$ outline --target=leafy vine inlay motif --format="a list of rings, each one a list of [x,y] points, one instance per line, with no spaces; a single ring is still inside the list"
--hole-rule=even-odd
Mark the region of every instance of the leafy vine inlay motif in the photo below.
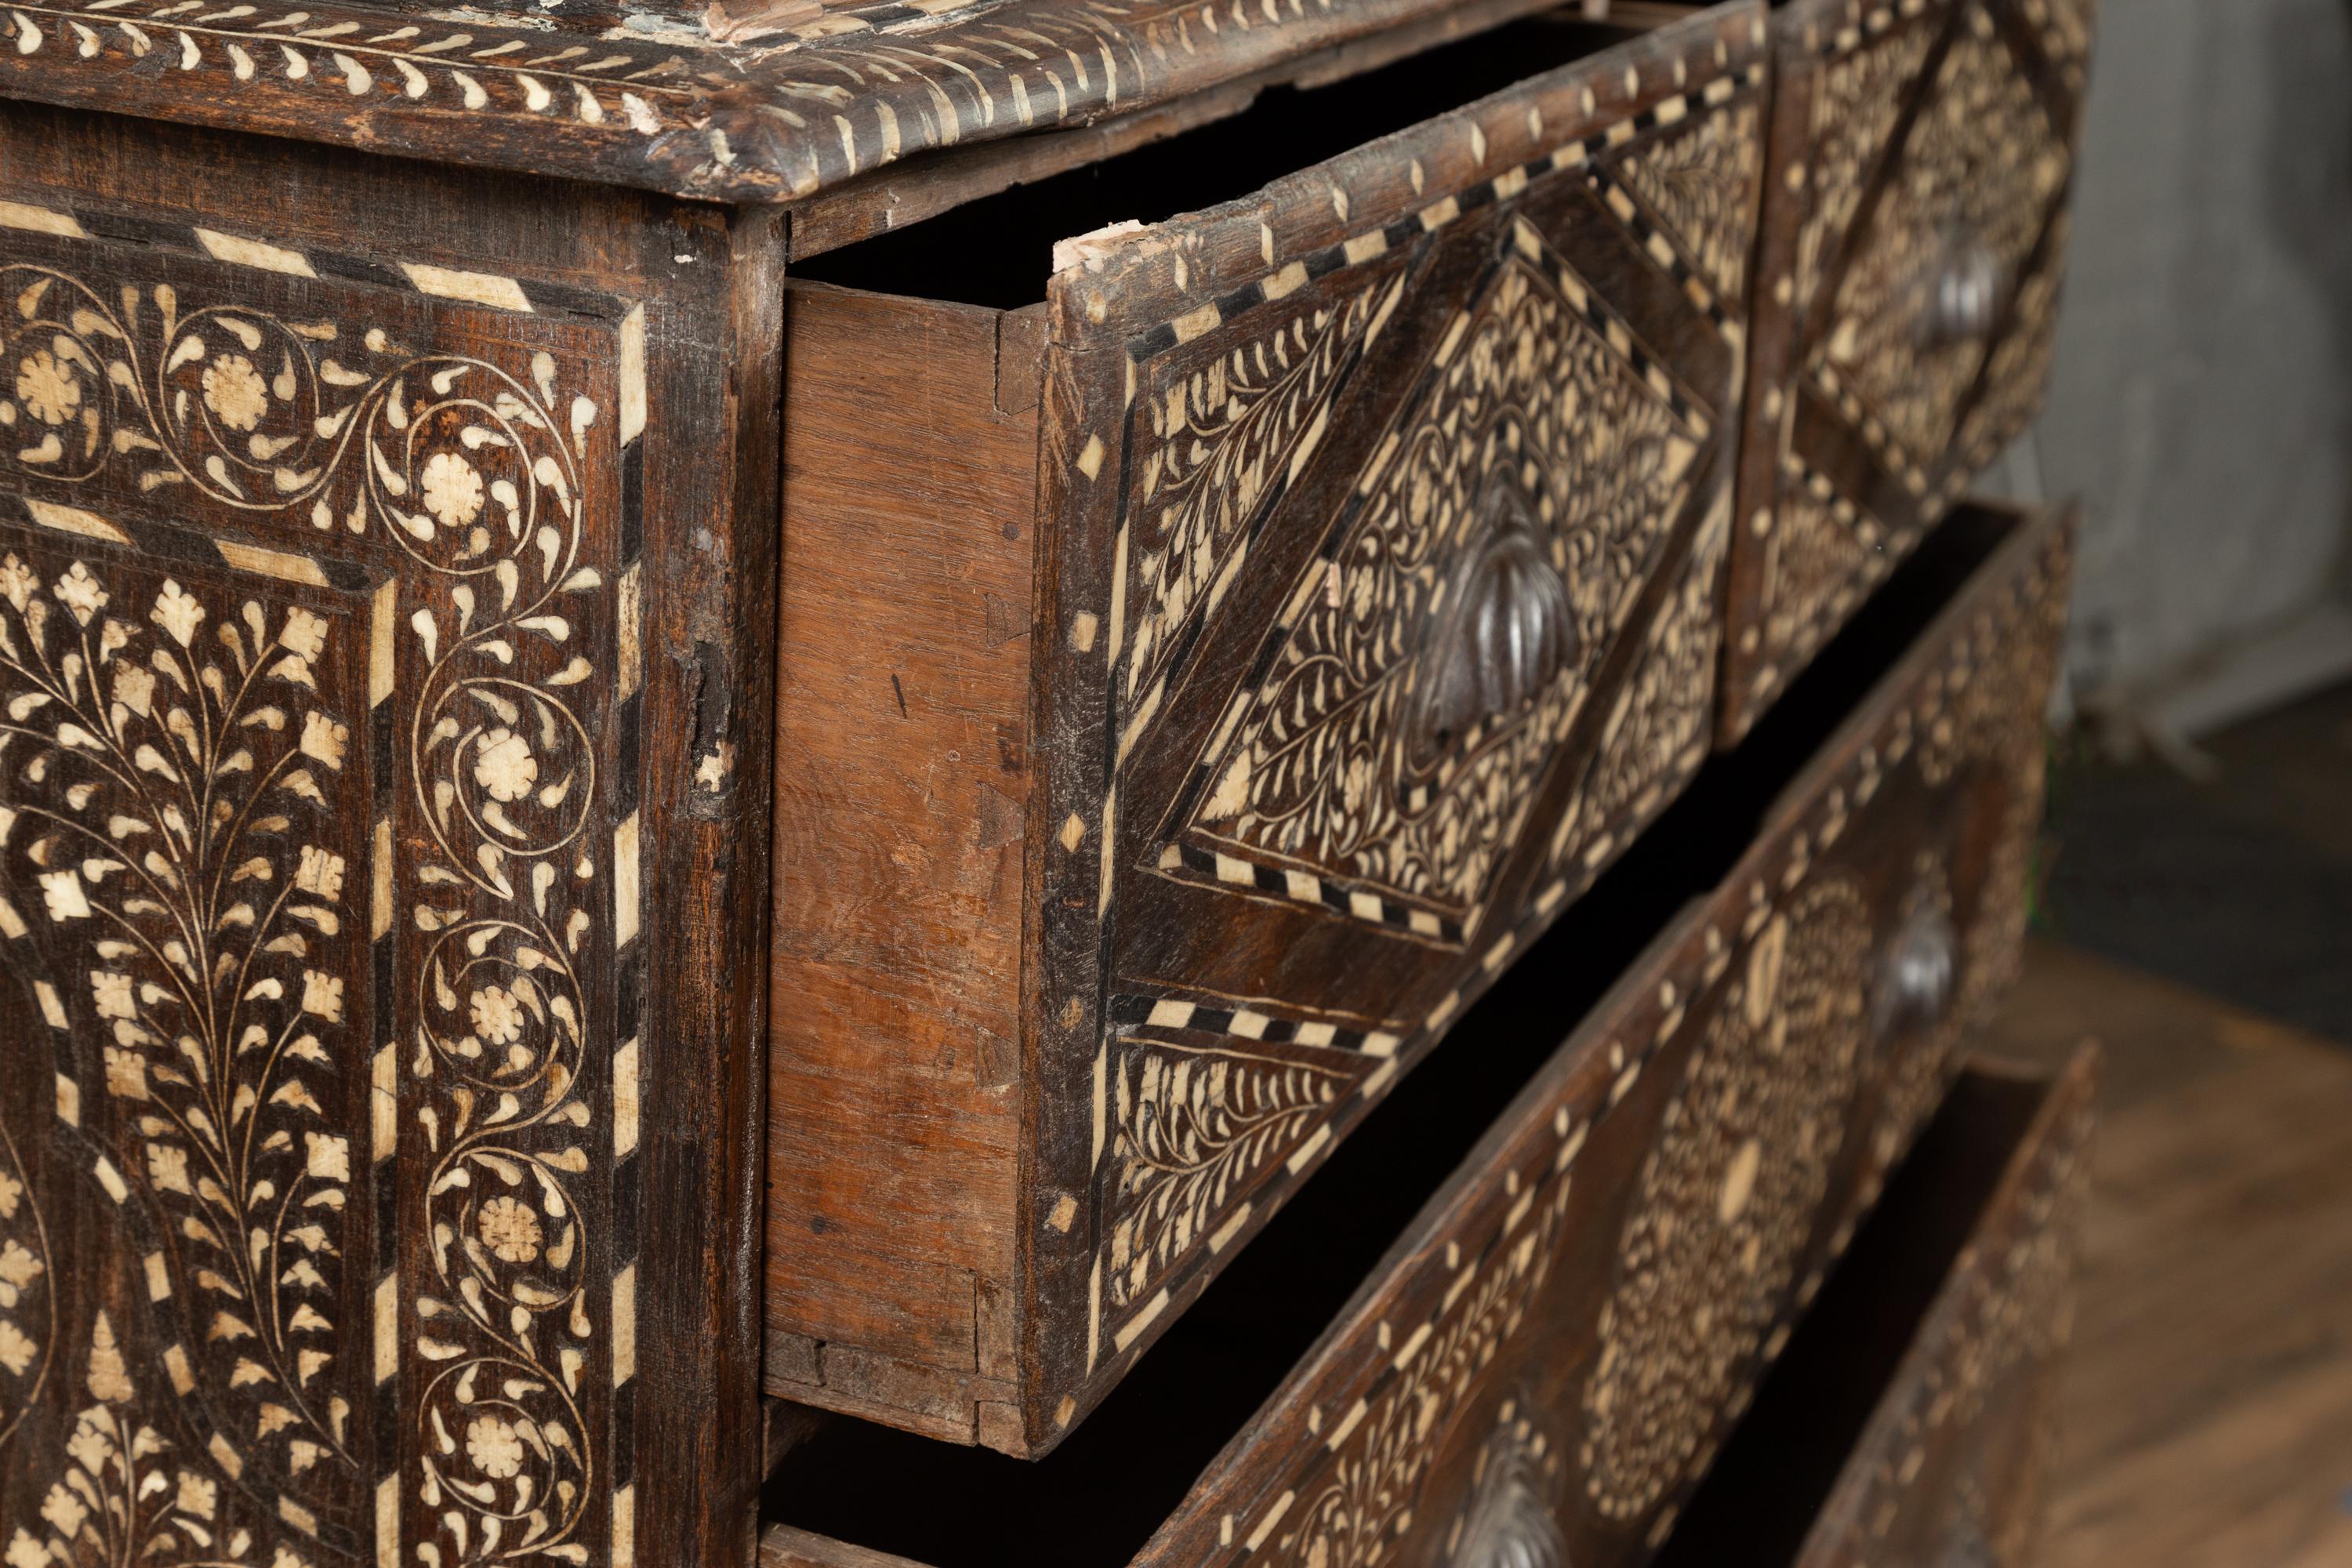
[[[1508,1339],[1548,1277],[1557,1252],[1566,1188],[1561,1183],[1525,1222],[1532,1228],[1495,1250],[1467,1286],[1453,1297],[1433,1331],[1397,1377],[1389,1382],[1340,1449],[1321,1489],[1303,1497],[1255,1561],[1332,1568],[1365,1568],[1386,1560],[1395,1536],[1410,1525],[1431,1466],[1444,1446],[1445,1428],[1461,1415],[1481,1374]]]
[[[1148,1042],[1129,1045],[1118,1073],[1112,1107],[1117,1127],[1108,1210],[1112,1223],[1104,1299],[1110,1307],[1123,1309],[1149,1297],[1152,1283],[1212,1229],[1243,1191],[1325,1121],[1359,1073],[1226,1051],[1197,1051]]]
[[[1581,875],[1592,875],[1631,837],[1627,831],[1663,805],[1677,784],[1697,770],[1707,749],[1721,630],[1717,588],[1728,538],[1728,515],[1719,511],[1706,525],[1682,574],[1646,633],[1643,657],[1623,687],[1601,735],[1597,754],[1554,835],[1551,855],[1555,864],[1573,864]]]
[[[1884,156],[1911,87],[1920,74],[1935,36],[1929,26],[1914,23],[1831,61],[1822,68],[1811,107],[1810,178],[1814,195],[1799,231],[1795,299],[1799,310],[1811,309],[1837,245],[1844,236]]]
[[[1821,360],[1852,383],[1916,465],[1932,464],[1949,440],[1964,398],[1985,362],[1990,345],[1976,332],[1936,342],[1920,336],[1944,272],[1962,251],[1981,256],[2005,302],[2068,173],[2069,155],[2021,65],[1984,9],[1971,6],[1838,290]]]
[[[346,857],[334,848],[337,820],[364,815],[345,777],[351,725],[319,679],[334,623],[297,606],[272,616],[257,600],[212,605],[172,576],[133,599],[126,574],[77,557],[47,574],[12,552],[0,561],[0,757],[17,783],[4,825],[49,922],[85,936],[87,999],[106,1034],[103,1082],[137,1130],[136,1170],[177,1245],[174,1268],[192,1300],[214,1394],[245,1407],[237,1425],[280,1449],[285,1473],[297,1477],[320,1462],[347,1466],[351,1403],[324,1374],[335,1358],[351,1148],[325,1101],[360,1050],[347,1040],[344,975],[352,970]]]
[[[1463,920],[1515,841],[1535,791],[1588,694],[1592,671],[1616,637],[1685,493],[1698,442],[1672,406],[1617,353],[1544,272],[1516,256],[1500,266],[1471,310],[1468,326],[1366,481],[1367,500],[1331,558],[1309,565],[1323,590],[1294,595],[1303,606],[1265,681],[1221,752],[1202,759],[1211,780],[1188,831],[1218,851],[1263,864],[1305,868]],[[1527,531],[1562,601],[1564,653],[1524,697],[1457,729],[1421,722],[1415,694],[1454,662],[1453,635],[1465,635],[1446,605],[1478,586],[1475,570],[1503,526]]]
[[[49,1368],[53,1319],[47,1233],[36,1194],[30,1190],[13,1137],[5,1122],[0,1122],[0,1451],[4,1451],[16,1429],[41,1392]]]
[[[1402,279],[1366,287],[1337,300],[1309,309],[1175,382],[1147,410],[1154,447],[1139,469],[1138,510],[1146,521],[1138,540],[1136,578],[1140,596],[1120,690],[1124,702],[1138,703],[1165,672],[1187,624],[1212,614],[1246,560],[1249,530],[1262,504],[1313,449],[1350,356],[1375,335],[1403,289]]]
[[[107,1312],[100,1310],[93,1318],[82,1387],[92,1403],[81,1410],[63,1447],[56,1480],[41,1494],[31,1523],[15,1525],[0,1552],[6,1568],[131,1568],[135,1564],[167,1562],[173,1568],[311,1568],[306,1558],[290,1548],[257,1543],[250,1530],[229,1522],[222,1488],[205,1464],[175,1461],[173,1442],[147,1420],[128,1357]]]
[[[188,309],[173,283],[124,287],[112,302],[84,282],[45,266],[16,265],[0,270],[0,464],[36,478],[80,486],[122,468],[144,495],[192,490],[205,501],[252,512],[296,512],[321,531],[365,532],[374,519],[419,562],[438,571],[492,573],[521,545],[546,554],[559,550],[577,487],[571,452],[598,416],[594,403],[576,396],[558,420],[552,357],[537,355],[531,386],[479,360],[404,355],[381,326],[357,331],[331,320],[290,320],[228,304]]]
[[[1703,116],[1690,129],[1633,150],[1611,165],[1611,173],[1624,183],[1690,253],[1704,276],[1726,300],[1742,300],[1759,208],[1755,196],[1763,157],[1760,100],[1751,97],[1722,111]]]

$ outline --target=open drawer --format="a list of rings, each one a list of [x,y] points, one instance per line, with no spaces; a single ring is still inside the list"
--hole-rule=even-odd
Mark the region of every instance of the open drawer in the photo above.
[[[1990,1062],[1971,1062],[1804,1323],[1692,1505],[1658,1568],[1702,1568],[1732,1561],[1759,1568],[1858,1568],[1867,1563],[2024,1568],[2042,1522],[2044,1477],[2053,1457],[2060,1361],[2069,1335],[2097,1052],[2086,1046],[2055,1079]]]
[[[869,1548],[949,1568],[1046,1560],[1075,1564],[1644,1562],[1951,1077],[1957,1043],[2012,966],[2021,934],[2027,842],[2039,813],[2041,725],[2065,585],[2066,530],[2056,523],[1971,510],[1865,614],[1740,752],[1714,759],[1664,822],[1494,988],[1404,1094],[1385,1102],[1064,1447],[1028,1463],[844,1420],[786,1457],[773,1480],[772,1564],[844,1568]]]
[[[1335,87],[1270,92],[1239,117],[824,257],[789,289],[765,1382],[776,1394],[1020,1454],[1056,1443],[1502,972],[1683,788],[1707,754],[1744,337],[1741,285],[1761,171],[1766,7],[1740,0],[1644,33],[1536,16]],[[1202,206],[1140,228],[1100,223]],[[1465,81],[1502,89],[1457,109]]]

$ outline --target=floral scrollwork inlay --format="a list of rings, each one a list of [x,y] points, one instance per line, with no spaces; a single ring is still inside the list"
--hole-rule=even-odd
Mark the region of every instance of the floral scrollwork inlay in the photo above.
[[[1246,555],[1248,528],[1293,461],[1311,451],[1352,356],[1376,334],[1398,301],[1403,282],[1371,285],[1330,303],[1309,308],[1175,382],[1147,410],[1153,445],[1141,470],[1136,581],[1141,594],[1120,691],[1125,701],[1139,702],[1167,668],[1183,627],[1213,610]]]
[[[1375,890],[1435,918],[1466,921],[1515,843],[1534,793],[1589,694],[1592,671],[1614,641],[1685,492],[1700,436],[1588,321],[1554,276],[1517,255],[1498,267],[1469,310],[1466,329],[1360,487],[1365,500],[1329,559],[1312,562],[1277,657],[1220,751],[1202,758],[1208,781],[1187,832],[1218,853]],[[1502,667],[1474,656],[1479,644],[1511,638],[1539,654]]]
[[[339,286],[292,279],[224,297],[192,277],[92,282],[31,262],[0,268],[0,470],[29,482],[36,521],[71,522],[63,535],[31,530],[0,557],[0,850],[6,935],[35,934],[43,1011],[62,1037],[58,1119],[99,1149],[97,1184],[162,1241],[141,1260],[178,1410],[166,1436],[144,1440],[112,1395],[106,1439],[124,1463],[170,1446],[220,1489],[220,1528],[175,1514],[173,1563],[268,1563],[277,1519],[300,1552],[346,1553],[387,1524],[420,1568],[521,1559],[585,1564],[598,1558],[612,1347],[604,1174],[592,1100],[611,1051],[608,969],[634,878],[608,798],[613,669],[598,665],[620,597],[615,531],[590,514],[614,409],[564,344],[592,330],[577,322],[478,334],[494,358],[417,350],[402,340],[430,318],[391,296],[336,305]],[[0,1279],[28,1273],[0,1302],[0,1429],[16,1409],[17,1338],[47,1351],[39,1275],[13,1264],[27,1222],[23,1179],[0,1160]],[[146,1472],[113,1471],[131,1500],[101,1506],[110,1471],[79,1460],[66,1487],[103,1526],[109,1563],[152,1510]],[[60,1526],[30,1547],[78,1563],[100,1543]]]
[[[37,1194],[30,1188],[12,1135],[5,1123],[0,1123],[0,1450],[4,1450],[46,1382],[51,1352],[52,1321],[48,1238]]]
[[[1717,595],[1729,531],[1727,512],[1717,511],[1701,531],[1681,580],[1659,607],[1646,633],[1642,658],[1622,689],[1601,733],[1598,752],[1554,834],[1550,853],[1554,865],[1572,866],[1579,875],[1592,876],[1631,837],[1628,830],[1663,806],[1676,785],[1697,769],[1707,750],[1721,631]]]
[[[125,1568],[133,1563],[169,1563],[173,1568],[312,1568],[310,1561],[289,1546],[258,1544],[250,1530],[233,1522],[222,1485],[204,1461],[180,1453],[172,1438],[152,1423],[129,1355],[107,1310],[93,1315],[80,1391],[91,1402],[79,1411],[63,1445],[56,1475],[24,1523],[11,1525],[0,1556],[6,1568]]]
[[[605,581],[584,559],[581,482],[549,408],[527,388],[487,366],[457,361],[420,374],[437,396],[425,434],[403,448],[422,510],[465,544],[436,565],[457,581],[407,622],[427,668],[411,713],[407,775],[427,841],[409,915],[419,938],[409,1070],[442,1091],[417,1113],[433,1162],[427,1194],[432,1286],[418,1300],[418,1352],[429,1367],[421,1415],[422,1498],[442,1514],[455,1562],[533,1553],[584,1563],[589,1552],[574,1537],[592,1502],[597,1470],[581,1389],[602,1331],[590,1308],[590,1247],[577,1181],[587,1173],[589,990],[583,971],[600,902],[614,895],[589,828],[601,794],[596,740],[577,695],[594,670],[572,645],[572,605]],[[511,441],[516,467],[488,480],[468,454],[504,449]],[[583,395],[571,404],[575,433],[600,414]]]
[[[380,327],[359,331],[333,320],[298,320],[225,304],[188,309],[173,284],[126,285],[114,300],[58,269],[23,263],[0,268],[0,363],[14,369],[0,384],[0,468],[68,484],[87,484],[120,468],[142,494],[193,492],[206,501],[243,510],[299,513],[319,530],[361,533],[379,525],[422,563],[440,571],[496,573],[516,541],[543,552],[559,550],[576,482],[570,454],[598,413],[584,397],[555,416],[552,358],[538,355],[532,386],[478,359],[402,355]]]
[[[1922,340],[1922,323],[1933,317],[1957,254],[1977,258],[2004,306],[2069,172],[2070,156],[2012,49],[1981,5],[1972,4],[1841,283],[1817,363],[1853,384],[1915,464],[1930,464],[1951,438],[1964,401],[1992,346],[1981,333]]]
[[[1796,303],[1808,310],[1881,162],[1912,87],[1925,64],[1935,37],[1929,26],[1914,22],[1839,57],[1824,65],[1812,103],[1811,180],[1814,196],[1798,234]]]
[[[1728,300],[1742,299],[1759,207],[1755,197],[1763,159],[1760,100],[1752,97],[1699,120],[1691,128],[1632,150],[1611,165],[1611,172],[1626,184],[1691,253],[1706,279]]]
[[[322,1462],[348,1467],[351,1405],[333,1376],[351,1151],[329,1105],[350,1059],[343,975],[351,966],[346,858],[333,848],[338,816],[357,814],[345,773],[350,728],[320,671],[331,638],[350,634],[309,609],[224,602],[172,576],[132,598],[129,575],[76,556],[47,574],[11,551],[0,563],[0,752],[10,770],[9,869],[30,881],[48,924],[84,939],[86,1001],[105,1032],[103,1083],[136,1133],[135,1169],[178,1244],[175,1257],[215,1396],[246,1407],[243,1426],[296,1478]]]

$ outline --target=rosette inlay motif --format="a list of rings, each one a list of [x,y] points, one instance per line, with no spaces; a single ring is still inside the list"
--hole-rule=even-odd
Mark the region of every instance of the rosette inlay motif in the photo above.
[[[1760,1348],[1787,1292],[1831,1175],[1846,1105],[1859,1079],[1866,1028],[1871,917],[1860,887],[1842,874],[1823,876],[1760,931],[1665,1110],[1660,1139],[1641,1170],[1620,1246],[1620,1276],[1600,1318],[1600,1356],[1584,1394],[1583,1471],[1592,1501],[1612,1519],[1640,1518],[1682,1479],[1712,1435],[1730,1393]]]

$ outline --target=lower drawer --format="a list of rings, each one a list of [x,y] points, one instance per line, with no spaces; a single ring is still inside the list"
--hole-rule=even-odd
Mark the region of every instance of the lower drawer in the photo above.
[[[1640,1563],[1647,1559],[1948,1080],[1957,1039],[2010,972],[2021,934],[2026,846],[2041,804],[2041,725],[2063,593],[2069,530],[2059,521],[1979,510],[1958,518],[1938,551],[1898,581],[1738,754],[1712,761],[1686,800],[1460,1025],[1462,1045],[1423,1067],[1416,1093],[1377,1112],[1068,1443],[1033,1464],[846,1421],[785,1458],[775,1481],[772,1568],[869,1563],[850,1543],[950,1568],[1047,1556],[1072,1563]]]
[[[2016,1568],[2031,1560],[2053,1447],[2059,1363],[2071,1324],[2084,1146],[2091,1126],[2095,1050],[2086,1046],[2055,1079],[1990,1063],[1971,1063],[1829,1285],[1694,1501],[1656,1568],[1702,1568],[1734,1561],[1758,1568],[1856,1568],[1868,1563]]]

